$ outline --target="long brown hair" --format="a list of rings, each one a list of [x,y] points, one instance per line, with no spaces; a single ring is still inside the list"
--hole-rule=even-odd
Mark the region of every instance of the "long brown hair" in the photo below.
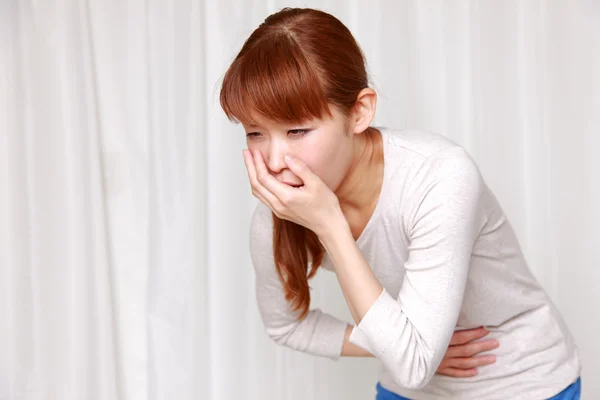
[[[333,117],[329,109],[329,105],[337,107],[348,117],[351,113],[361,90],[368,87],[368,77],[364,55],[348,28],[334,16],[319,10],[303,8],[286,8],[269,16],[249,37],[225,74],[220,95],[220,103],[230,121],[250,125],[257,125],[252,118],[253,111],[276,122],[295,124],[326,116]],[[310,296],[308,280],[314,276],[322,261],[324,250],[316,234],[303,226],[278,218],[273,213],[273,246],[275,267],[283,286],[285,297],[295,310],[301,309],[300,320],[309,312]],[[309,253],[312,260],[312,268],[308,273]]]

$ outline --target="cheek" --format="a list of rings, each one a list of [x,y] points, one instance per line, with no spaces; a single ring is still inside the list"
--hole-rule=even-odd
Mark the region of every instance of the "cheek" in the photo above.
[[[265,145],[264,142],[256,141],[247,141],[247,145],[246,148],[251,152],[253,156],[255,151],[259,152],[262,156],[264,160],[268,160],[268,145]]]
[[[252,152],[257,151],[261,151],[261,147],[258,143],[251,141],[247,141],[246,144],[246,148]]]
[[[323,146],[303,153],[300,157],[308,166],[330,189],[335,190],[345,175],[345,168],[348,157],[347,153],[342,146],[331,146],[327,147]]]

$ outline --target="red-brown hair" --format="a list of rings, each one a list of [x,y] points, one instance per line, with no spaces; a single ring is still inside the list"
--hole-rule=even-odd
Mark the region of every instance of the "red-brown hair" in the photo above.
[[[286,8],[269,16],[249,37],[225,74],[220,95],[220,104],[231,122],[257,125],[251,115],[257,113],[273,121],[292,124],[303,123],[316,118],[333,117],[328,106],[335,106],[346,115],[350,115],[361,90],[368,87],[368,78],[364,54],[346,26],[334,16],[320,10],[301,8]],[[314,276],[322,261],[324,250],[315,233],[302,226],[286,220],[280,219],[273,214],[273,246],[275,267],[282,283],[287,301],[291,303],[294,310],[302,310],[298,319],[304,318],[309,310],[310,296],[308,280]],[[312,269],[308,272],[309,252],[312,260]]]

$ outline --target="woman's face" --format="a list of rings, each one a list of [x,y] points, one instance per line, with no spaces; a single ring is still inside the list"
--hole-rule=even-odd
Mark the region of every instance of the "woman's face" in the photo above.
[[[260,151],[269,171],[278,181],[295,186],[302,185],[302,180],[289,170],[284,160],[284,156],[288,154],[301,160],[334,192],[343,180],[351,165],[353,158],[353,135],[347,131],[347,117],[335,107],[330,107],[334,118],[324,120],[316,119],[304,124],[296,125],[279,123],[255,116],[258,126],[243,125],[247,136],[247,146],[250,151]]]

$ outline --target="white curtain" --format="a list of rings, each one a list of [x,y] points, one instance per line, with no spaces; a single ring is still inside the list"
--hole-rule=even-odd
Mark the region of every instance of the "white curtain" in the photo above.
[[[251,195],[241,154],[246,142],[241,127],[228,123],[218,105],[219,80],[247,37],[267,15],[285,6],[310,6],[334,13],[352,30],[367,55],[372,80],[380,96],[375,124],[399,128],[414,127],[437,131],[463,144],[474,156],[517,230],[532,270],[560,308],[576,338],[583,360],[583,392],[586,399],[600,398],[600,347],[597,343],[600,267],[600,2],[592,0],[566,1],[377,1],[103,0],[0,0],[0,400],[188,400],[373,399],[378,367],[374,359],[341,359],[338,363],[282,349],[266,338],[256,307],[248,245],[249,218],[257,201]],[[334,275],[322,271],[315,280],[314,305],[352,322]]]

